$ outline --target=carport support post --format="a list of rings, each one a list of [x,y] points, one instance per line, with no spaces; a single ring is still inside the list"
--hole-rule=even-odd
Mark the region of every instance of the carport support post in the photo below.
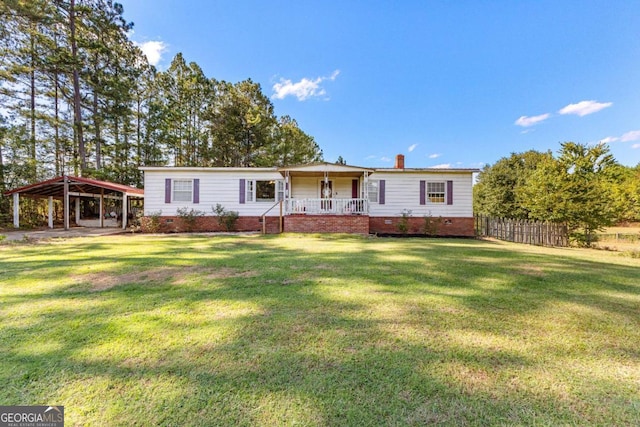
[[[127,194],[123,192],[122,203],[122,228],[126,230],[129,210],[128,207],[128,201]]]
[[[69,185],[67,176],[65,176],[64,179],[64,194],[63,198],[64,210],[64,228],[65,230],[69,230],[69,218],[70,214],[69,193]]]
[[[100,216],[99,227],[102,228],[104,227],[104,189],[101,189],[101,193],[99,201],[99,208]]]
[[[54,228],[53,221],[53,197],[49,195],[48,200],[48,226],[51,230],[52,229]]]
[[[75,220],[76,224],[79,224],[80,218],[80,197],[77,197],[75,200]]]
[[[13,196],[13,224],[15,228],[19,228],[19,193],[14,193]]]

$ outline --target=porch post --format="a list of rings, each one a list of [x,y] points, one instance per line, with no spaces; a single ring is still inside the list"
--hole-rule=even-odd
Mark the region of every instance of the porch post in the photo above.
[[[368,202],[369,198],[368,191],[368,171],[365,171],[364,174],[363,187],[364,185],[363,191],[363,195],[364,199]]]
[[[69,188],[68,177],[64,175],[64,194],[63,198],[64,212],[64,229],[69,231],[70,202],[69,204]]]
[[[53,197],[49,195],[48,200],[48,226],[51,230],[52,229],[54,228],[53,221]]]
[[[19,228],[19,193],[14,193],[13,196],[13,224],[15,228]]]

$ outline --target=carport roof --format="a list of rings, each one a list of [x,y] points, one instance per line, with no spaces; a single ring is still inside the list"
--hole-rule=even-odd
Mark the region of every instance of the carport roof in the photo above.
[[[70,192],[85,194],[98,195],[103,194],[107,195],[112,194],[125,194],[130,197],[144,198],[144,190],[121,184],[81,177],[67,176],[61,176],[7,191],[3,194],[7,196],[17,193],[24,195],[35,197],[53,197],[60,198],[64,197],[64,188],[65,178],[68,183]]]

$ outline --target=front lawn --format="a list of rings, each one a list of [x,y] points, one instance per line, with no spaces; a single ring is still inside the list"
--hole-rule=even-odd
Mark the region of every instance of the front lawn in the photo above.
[[[577,249],[549,249],[499,242],[445,239],[382,239],[347,236],[225,236],[137,235],[0,245],[0,405],[65,405],[66,425],[163,425],[186,426],[221,425],[354,425],[639,425],[640,419],[640,260],[609,252]]]

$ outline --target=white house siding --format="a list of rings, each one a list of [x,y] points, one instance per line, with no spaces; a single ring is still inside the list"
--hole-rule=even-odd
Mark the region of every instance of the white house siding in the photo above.
[[[319,198],[319,187],[318,180],[321,178],[315,177],[291,177],[291,198],[301,199],[308,198]]]
[[[308,198],[316,199],[321,197],[320,193],[322,177],[291,177],[291,197],[299,199]],[[352,180],[356,178],[346,177],[337,177],[333,178],[329,175],[329,180],[333,182],[333,198],[351,198],[352,194]]]
[[[460,173],[426,172],[423,171],[415,172],[406,171],[400,172],[377,171],[368,177],[372,180],[385,180],[385,204],[370,202],[370,216],[385,217],[400,216],[404,210],[411,211],[411,216],[418,217],[424,216],[463,217],[473,217],[472,198],[472,173]],[[420,204],[420,180],[431,182],[440,182],[453,181],[453,205],[447,205],[445,196],[445,203],[430,203],[427,198],[425,206]]]
[[[244,169],[220,170],[200,168],[187,169],[173,168],[143,168],[145,180],[145,215],[151,215],[160,211],[162,216],[176,216],[179,208],[197,209],[208,215],[214,215],[212,208],[220,203],[226,210],[237,211],[240,216],[260,216],[274,204],[270,202],[253,202],[247,201],[243,204],[240,203],[240,180],[283,180],[283,176],[274,169],[263,170],[248,168]],[[179,179],[199,179],[199,203],[187,202],[177,202],[165,203],[165,182],[167,178],[172,180]],[[279,215],[279,210],[275,208],[266,215],[273,216]]]

